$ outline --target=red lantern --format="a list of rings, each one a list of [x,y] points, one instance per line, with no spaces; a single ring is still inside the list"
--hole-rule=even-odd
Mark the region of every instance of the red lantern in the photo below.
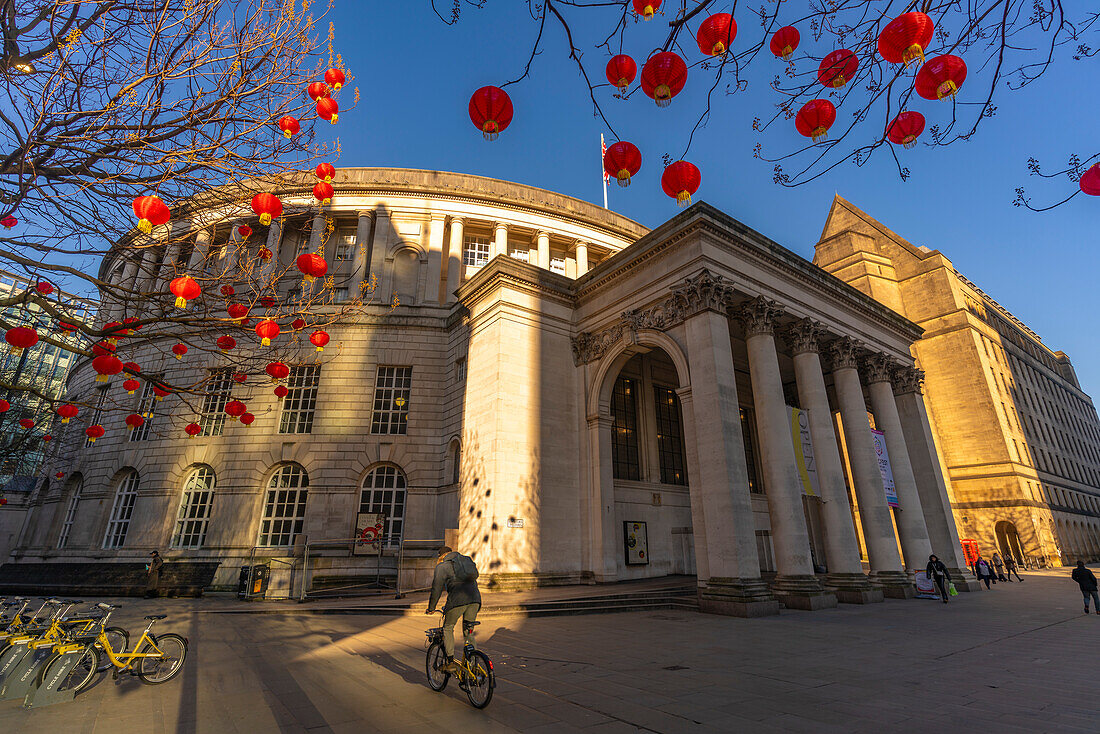
[[[228,335],[223,335],[216,340],[216,344],[221,351],[225,353],[236,346],[236,342],[234,338]]]
[[[315,174],[318,179],[327,182],[332,182],[336,172],[334,166],[327,162],[320,162],[315,169]]]
[[[88,438],[89,443],[94,443],[98,438],[102,438],[105,434],[105,431],[102,425],[96,424],[88,427],[85,431],[86,435]]]
[[[232,400],[227,402],[224,408],[226,414],[233,420],[238,419],[241,415],[245,413],[247,409],[245,404],[238,400]]]
[[[242,424],[246,426],[251,425],[255,420],[255,416],[248,412],[246,412],[241,415],[239,419]]]
[[[818,77],[821,84],[826,87],[839,88],[843,86],[854,77],[859,65],[858,58],[849,49],[840,49],[825,56],[819,66]]]
[[[157,402],[160,402],[167,396],[172,393],[169,389],[154,385],[153,389],[154,397]]]
[[[135,198],[132,203],[133,213],[139,218],[138,229],[147,234],[151,233],[153,227],[164,224],[170,220],[170,210],[158,196],[144,196]]]
[[[251,235],[253,231],[251,227],[247,225],[242,225],[237,228],[237,231],[242,241],[246,241]]]
[[[125,330],[122,335],[128,335],[134,331],[139,330],[143,327],[138,323],[139,319],[135,317],[128,317],[123,319],[123,324],[128,326],[133,324],[132,328]]]
[[[142,426],[145,422],[145,418],[141,415],[136,413],[132,413],[125,418],[125,423],[129,428],[132,431]]]
[[[140,382],[134,379],[129,379],[123,382],[123,387],[127,392],[127,394],[132,395],[140,388]]]
[[[786,26],[777,30],[773,35],[770,42],[770,49],[775,56],[785,60],[789,60],[799,45],[800,39],[799,31],[794,26]]]
[[[170,284],[170,290],[176,297],[176,301],[175,305],[179,308],[186,308],[187,301],[198,298],[201,294],[201,290],[196,281],[189,276],[182,276],[172,280]]]
[[[737,24],[730,13],[717,13],[706,18],[699,27],[696,35],[696,39],[701,52],[707,55],[714,56],[724,55],[737,35]]]
[[[307,325],[304,319],[300,318],[296,318],[291,325],[294,330],[300,330]]]
[[[38,293],[43,296],[49,296],[54,290],[54,286],[46,281],[40,281],[36,283],[35,289]]]
[[[327,182],[321,181],[314,185],[313,190],[314,197],[323,205],[329,204],[334,194],[334,190],[331,184]]]
[[[604,169],[607,174],[616,178],[618,185],[624,187],[629,186],[631,178],[639,172],[641,165],[641,154],[637,147],[631,143],[624,141],[619,141],[608,147],[604,156]]]
[[[51,434],[46,434],[44,435],[43,435],[42,439],[44,442],[48,442],[52,440],[52,438],[53,438]]]
[[[650,57],[643,66],[641,77],[641,88],[646,95],[655,100],[658,107],[667,107],[671,102],[672,98],[682,90],[686,82],[687,74],[687,67],[684,61],[676,54],[672,52],[659,52]]]
[[[331,68],[325,73],[324,78],[325,82],[335,90],[339,90],[345,82],[345,76],[343,71],[338,68]]]
[[[270,345],[271,341],[279,335],[280,331],[276,321],[269,319],[265,319],[257,324],[255,328],[255,332],[261,339],[261,343],[264,347]]]
[[[181,343],[178,343],[171,348],[177,360],[181,359],[186,354],[188,350],[187,346]]]
[[[687,161],[679,160],[666,167],[661,178],[662,187],[665,193],[676,200],[679,206],[683,207],[691,203],[691,197],[697,190],[701,182],[701,176],[697,167]]]
[[[273,219],[278,218],[282,213],[282,203],[277,197],[270,193],[262,192],[253,197],[251,203],[252,209],[259,217],[260,223],[265,226],[270,225]]]
[[[825,138],[828,131],[835,121],[836,117],[836,108],[829,100],[815,99],[807,102],[799,111],[796,116],[795,125],[799,133],[806,137],[810,137],[816,142]]]
[[[59,320],[58,327],[62,332],[73,332],[77,330],[77,325],[73,323],[68,322]]]
[[[202,429],[200,425],[196,423],[190,423],[185,427],[185,431],[191,439],[200,433]]]
[[[307,91],[310,98],[315,102],[321,98],[329,96],[330,91],[327,85],[323,82],[313,82],[308,86]]]
[[[238,373],[234,373],[233,377],[234,381],[239,383],[243,383],[247,381],[247,374],[239,372]]]
[[[119,330],[122,325],[119,321],[113,321],[104,325],[102,330],[107,334],[106,339],[107,342],[112,345],[117,345],[118,340],[122,335]]]
[[[70,404],[64,404],[59,406],[57,410],[58,415],[62,418],[61,422],[64,424],[69,422],[70,420],[78,415],[79,410],[77,406]]]
[[[287,387],[283,385],[278,385],[273,391],[275,395],[279,398],[285,398],[289,391]]]
[[[111,354],[106,354],[93,358],[92,363],[93,368],[97,373],[96,382],[104,382],[108,381],[110,376],[117,374],[122,371],[122,362],[115,356]]]
[[[300,129],[299,121],[293,117],[288,115],[281,118],[278,123],[278,127],[282,130],[284,137],[289,138],[298,133]]]
[[[140,374],[141,370],[140,366],[134,362],[126,362],[122,364],[123,371],[129,374]]]
[[[267,261],[272,258],[272,253],[267,247],[263,247],[258,251],[258,255],[261,260]]]
[[[611,58],[606,67],[605,73],[607,78],[610,83],[618,88],[620,92],[625,92],[636,76],[637,72],[637,66],[633,59],[627,55],[620,54]]]
[[[24,418],[19,421],[19,425],[26,430],[33,428],[34,424],[33,420],[29,418]]]
[[[24,349],[32,347],[39,341],[39,337],[37,333],[34,329],[26,327],[13,327],[6,332],[5,339],[10,346],[11,351],[17,353]]]
[[[486,86],[475,91],[470,100],[468,107],[469,116],[474,125],[482,132],[485,139],[490,141],[494,140],[508,127],[513,117],[513,107],[509,95],[503,90],[494,86]]]
[[[901,15],[885,26],[878,37],[878,51],[885,60],[892,63],[903,63],[907,66],[915,60],[924,61],[924,50],[932,40],[934,31],[934,23],[929,16],[921,12],[909,12]]]
[[[636,14],[640,16],[646,21],[651,20],[656,11],[659,9],[662,0],[633,0],[633,7]]]
[[[926,99],[935,100],[954,96],[965,80],[967,73],[966,63],[957,56],[946,54],[934,58],[926,62],[918,72],[915,83],[915,89],[920,96]]]
[[[223,296],[227,297],[232,297],[235,293],[235,288],[231,285],[226,284],[226,285],[221,286],[220,291]]]
[[[18,219],[10,215],[6,215],[3,219],[0,219],[0,223],[5,229],[9,230],[15,227],[18,223]]]
[[[7,412],[10,408],[10,403],[6,400],[0,399],[0,413]]]
[[[268,364],[265,368],[265,370],[271,377],[273,381],[284,379],[289,375],[289,367],[282,362],[276,361]]]
[[[55,477],[59,480],[64,478],[65,474],[65,473],[60,471],[55,474]]]
[[[247,318],[249,311],[248,307],[243,304],[234,303],[227,306],[227,312],[231,318],[243,326],[247,323]]]
[[[316,348],[317,352],[323,351],[324,347],[329,343],[330,338],[327,332],[323,330],[315,330],[310,337],[310,341]]]
[[[265,296],[260,298],[260,305],[264,308],[268,309],[272,308],[276,306],[276,299],[270,296]]]
[[[1100,196],[1100,164],[1093,164],[1081,177],[1079,183],[1080,190],[1087,195],[1094,196]]]
[[[330,121],[333,124],[337,124],[339,108],[337,101],[329,97],[322,97],[316,101],[315,107],[317,115],[322,119]]]
[[[316,253],[304,253],[297,258],[296,264],[298,268],[304,275],[303,283],[311,283],[313,279],[322,277],[327,273],[328,267],[327,263],[323,257]]]
[[[100,356],[113,353],[116,348],[114,344],[108,341],[102,341],[92,344],[92,350],[93,356]]]
[[[906,148],[913,148],[917,143],[917,139],[923,131],[925,126],[925,118],[921,113],[913,111],[903,111],[897,115],[887,128],[887,137],[893,143],[902,145]]]

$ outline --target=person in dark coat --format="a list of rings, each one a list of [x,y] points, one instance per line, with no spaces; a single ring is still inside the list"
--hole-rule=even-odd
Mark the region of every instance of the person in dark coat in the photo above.
[[[433,614],[443,591],[447,591],[447,599],[443,609],[443,644],[446,660],[440,671],[453,674],[458,672],[459,667],[454,658],[454,625],[462,619],[464,640],[473,644],[473,638],[466,635],[467,629],[474,623],[482,602],[476,579],[478,574],[471,558],[453,551],[449,546],[442,546],[438,551],[433,583],[426,613]]]
[[[993,572],[987,561],[979,555],[975,562],[975,573],[980,582],[984,582],[988,590],[993,580]]]
[[[934,555],[930,555],[926,571],[926,577],[933,581],[939,591],[943,603],[948,603],[948,594],[947,586],[951,581],[949,574],[945,565]]]
[[[158,589],[161,569],[163,562],[158,551],[154,550],[150,554],[150,560],[146,567],[147,573],[147,581],[145,595],[146,598],[154,598],[159,595]]]
[[[1006,572],[1009,580],[1011,580],[1012,575],[1015,574],[1017,581],[1022,582],[1023,579],[1020,576],[1018,572],[1018,564],[1013,555],[1011,553],[1004,558]]]
[[[1084,599],[1084,613],[1089,615],[1089,606],[1090,598],[1094,603],[1095,613],[1100,615],[1100,596],[1098,596],[1098,584],[1095,575],[1085,565],[1083,561],[1078,561],[1075,569],[1073,570],[1071,578],[1078,583]]]
[[[1004,582],[1012,580],[1005,577],[1004,570],[1004,563],[999,553],[994,551],[992,558],[992,565],[995,571],[995,575],[997,579]]]

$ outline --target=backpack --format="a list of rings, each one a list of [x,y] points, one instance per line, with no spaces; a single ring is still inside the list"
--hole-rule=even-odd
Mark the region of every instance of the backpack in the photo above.
[[[476,581],[480,573],[471,557],[457,553],[455,558],[451,559],[452,564],[454,568],[456,581],[462,583]]]

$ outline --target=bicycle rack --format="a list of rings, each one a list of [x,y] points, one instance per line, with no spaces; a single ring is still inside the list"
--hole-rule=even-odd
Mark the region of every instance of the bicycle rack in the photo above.
[[[72,689],[61,691],[56,689],[65,679],[79,661],[87,648],[82,648],[75,651],[67,653],[61,658],[63,662],[50,680],[43,681],[41,685],[33,685],[25,694],[23,708],[36,708],[74,700],[76,692]],[[33,678],[37,681],[38,676],[37,672]]]
[[[29,647],[19,659],[19,662],[12,666],[9,673],[4,677],[3,684],[0,688],[0,700],[8,700],[24,698],[27,694],[36,684],[41,667],[52,655],[53,645],[34,648]]]

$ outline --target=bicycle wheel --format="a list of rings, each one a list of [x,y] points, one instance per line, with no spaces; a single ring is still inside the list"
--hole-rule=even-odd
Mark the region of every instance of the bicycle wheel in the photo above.
[[[151,685],[157,685],[168,681],[181,671],[187,652],[187,641],[182,637],[175,634],[164,634],[153,638],[157,649],[161,652],[161,656],[139,658],[136,667],[136,674],[142,682]],[[147,642],[139,652],[146,653],[151,653],[155,652],[154,646]]]
[[[83,652],[76,663],[63,678],[54,684],[53,680],[67,656],[55,654],[43,667],[37,681],[38,687],[48,683],[57,691],[66,691],[71,690],[75,693],[79,693],[90,684],[99,668],[101,655],[98,649],[93,646],[88,646]]]
[[[121,628],[115,627],[105,629],[105,635],[113,653],[117,656],[127,652],[129,640],[129,635],[127,631]],[[113,665],[105,651],[100,657],[100,665],[97,671],[102,672],[110,669]]]
[[[475,708],[482,709],[486,707],[491,700],[495,686],[495,676],[490,659],[482,651],[474,651],[471,658],[468,662],[468,671],[464,681],[467,695],[470,702]]]
[[[446,657],[442,645],[437,642],[431,644],[427,650],[426,659],[426,670],[429,686],[435,691],[441,691],[446,687],[450,677],[450,674],[440,670],[446,660]]]

